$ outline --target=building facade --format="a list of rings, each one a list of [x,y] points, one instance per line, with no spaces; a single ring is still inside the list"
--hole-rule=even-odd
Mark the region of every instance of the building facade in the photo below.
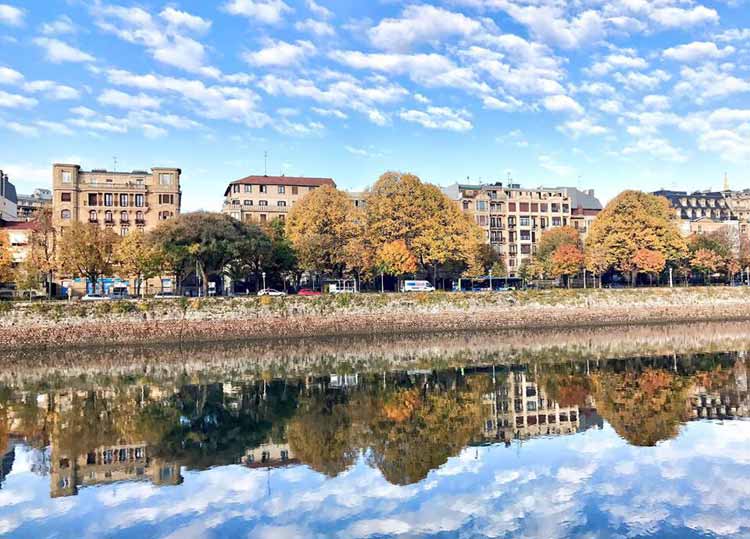
[[[117,233],[124,236],[131,230],[149,230],[163,221],[174,217],[180,213],[181,201],[180,168],[153,168],[149,171],[115,172],[98,169],[84,171],[76,164],[53,164],[53,223],[56,229],[63,230],[75,222],[96,224],[102,227],[110,227]]]
[[[17,220],[17,195],[15,187],[10,181],[7,174],[0,170],[0,222],[5,221],[11,222]]]
[[[17,206],[18,220],[25,221],[30,221],[34,219],[39,212],[44,208],[52,206],[53,195],[51,190],[38,188],[30,195],[18,194],[17,199]]]
[[[231,182],[225,190],[222,212],[238,220],[249,223],[262,223],[269,222],[276,218],[283,220],[295,203],[308,193],[321,186],[326,185],[337,187],[332,178],[289,177],[285,176],[264,176],[250,176]]]
[[[602,207],[592,190],[583,192],[572,187],[526,189],[515,183],[505,186],[501,183],[490,184],[454,184],[442,189],[446,196],[455,201],[464,212],[471,215],[476,224],[484,230],[487,242],[503,257],[510,277],[516,277],[524,264],[530,261],[536,251],[536,246],[541,236],[546,230],[562,226],[576,226],[583,238]]]

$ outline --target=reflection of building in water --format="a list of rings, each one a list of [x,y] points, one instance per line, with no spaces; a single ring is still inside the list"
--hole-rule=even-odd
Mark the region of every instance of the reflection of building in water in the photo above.
[[[351,387],[357,387],[359,380],[358,374],[345,374],[341,375],[337,374],[331,374],[330,379],[329,388],[334,389],[341,389]]]
[[[697,419],[730,419],[750,417],[750,388],[748,384],[748,374],[744,362],[737,362],[733,369],[733,376],[727,385],[718,389],[710,390],[700,384],[695,386],[691,398],[692,418]]]
[[[131,444],[100,447],[84,455],[72,457],[56,450],[52,447],[52,463],[50,477],[51,497],[77,495],[79,486],[84,487],[122,481],[150,481],[156,485],[178,485],[183,483],[179,465],[165,462],[149,457],[147,444],[143,443]]]
[[[2,487],[2,485],[6,478],[10,473],[12,469],[15,458],[15,451],[12,443],[7,449],[5,453],[0,460],[0,490]]]
[[[290,447],[288,443],[284,443],[278,444],[270,441],[255,448],[249,448],[245,450],[245,454],[241,458],[241,463],[251,468],[266,468],[279,467],[297,464],[299,463]]]
[[[528,381],[526,372],[512,371],[496,375],[506,379],[498,384],[493,392],[484,395],[482,401],[485,414],[483,437],[487,440],[497,440],[509,442],[513,439],[526,439],[539,436],[568,434],[578,432],[581,428],[579,406],[560,407],[558,403],[548,398],[543,390],[534,382]],[[595,420],[587,418],[588,425],[596,424]]]

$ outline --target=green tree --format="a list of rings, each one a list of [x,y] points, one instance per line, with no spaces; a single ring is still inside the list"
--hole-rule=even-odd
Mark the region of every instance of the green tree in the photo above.
[[[674,212],[666,198],[654,196],[638,191],[624,191],[610,202],[599,215],[592,225],[586,241],[587,248],[602,248],[606,265],[628,274],[633,284],[638,270],[633,261],[636,253],[639,249],[648,249],[661,253],[667,263],[676,263],[686,256],[687,246],[676,225]]]
[[[142,289],[142,284],[149,279],[158,275],[162,266],[162,249],[155,245],[145,233],[138,229],[127,234],[117,246],[115,254],[117,267],[122,277],[135,277],[135,294],[140,296]]]
[[[66,229],[58,243],[58,264],[62,272],[84,277],[91,283],[95,291],[100,277],[113,274],[116,248],[121,239],[109,228],[100,228],[97,224],[81,223],[76,222]]]

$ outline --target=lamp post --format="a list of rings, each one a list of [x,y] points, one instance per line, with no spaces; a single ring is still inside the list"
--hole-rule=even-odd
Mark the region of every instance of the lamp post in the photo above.
[[[669,285],[671,289],[673,286],[673,269],[670,265],[669,270]]]
[[[494,291],[493,290],[492,273],[492,269],[490,269],[489,272],[489,281],[490,292]]]
[[[264,272],[262,272],[263,288],[265,291],[266,287],[266,273]]]

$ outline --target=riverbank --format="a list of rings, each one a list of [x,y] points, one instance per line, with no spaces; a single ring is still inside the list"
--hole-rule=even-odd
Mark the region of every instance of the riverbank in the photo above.
[[[224,340],[366,335],[429,332],[582,327],[653,323],[728,320],[750,320],[750,289],[743,288],[695,288],[614,290],[560,290],[462,294],[444,293],[331,295],[316,297],[248,298],[222,298],[160,301],[156,300],[90,303],[49,302],[0,304],[0,345],[5,349],[34,348],[56,348],[70,346],[189,342]]]

